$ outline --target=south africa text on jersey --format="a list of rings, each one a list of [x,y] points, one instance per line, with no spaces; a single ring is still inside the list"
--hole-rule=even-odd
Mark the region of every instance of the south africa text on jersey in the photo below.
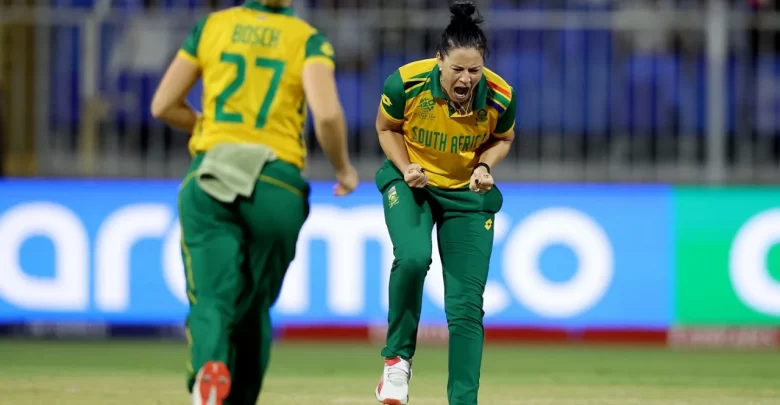
[[[479,147],[487,138],[487,134],[451,136],[443,132],[429,130],[414,126],[412,129],[412,141],[429,148],[432,148],[441,152],[447,152],[455,154],[472,151]]]

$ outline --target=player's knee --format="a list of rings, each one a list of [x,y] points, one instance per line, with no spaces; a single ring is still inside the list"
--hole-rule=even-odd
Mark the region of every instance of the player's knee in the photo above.
[[[449,328],[451,332],[478,332],[482,330],[482,324],[484,313],[480,300],[467,301],[459,300],[458,301],[445,303],[445,312]]]
[[[419,278],[424,278],[426,275],[432,261],[430,254],[426,254],[419,252],[410,252],[402,254],[397,254],[393,271],[392,272],[404,277]]]

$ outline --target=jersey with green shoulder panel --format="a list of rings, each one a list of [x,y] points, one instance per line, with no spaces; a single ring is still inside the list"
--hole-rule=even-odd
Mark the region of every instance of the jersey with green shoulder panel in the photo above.
[[[516,98],[513,88],[499,76],[487,68],[483,68],[483,76],[474,90],[473,107],[468,115],[461,115],[455,111],[440,86],[440,74],[436,59],[427,59],[410,63],[401,67],[385,80],[380,108],[385,117],[393,123],[403,123],[403,134],[410,161],[421,165],[428,175],[429,185],[445,189],[457,189],[468,185],[473,169],[479,161],[478,149],[493,137],[500,138],[507,135],[514,127],[516,111]]]
[[[211,13],[195,26],[177,54],[195,64],[201,69],[203,84],[203,117],[196,125],[189,147],[191,153],[205,152],[216,144],[224,142],[264,144],[272,148],[280,159],[301,168],[305,166],[306,152],[303,134],[307,111],[301,73],[305,64],[317,62],[334,66],[332,46],[325,37],[307,23],[297,17],[292,9],[287,7],[268,7],[251,0],[242,6]]]

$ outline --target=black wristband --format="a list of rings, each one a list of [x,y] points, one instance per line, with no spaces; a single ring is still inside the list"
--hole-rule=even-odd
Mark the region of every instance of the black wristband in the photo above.
[[[481,166],[486,168],[487,171],[490,175],[491,170],[490,166],[487,164],[483,162],[479,162],[475,167],[473,171],[472,170],[472,174],[477,168]]]

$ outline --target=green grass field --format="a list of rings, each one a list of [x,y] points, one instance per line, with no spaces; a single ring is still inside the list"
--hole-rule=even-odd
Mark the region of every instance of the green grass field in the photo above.
[[[479,404],[524,405],[780,405],[780,352],[731,352],[695,351],[687,352],[653,349],[557,346],[502,346],[488,345],[485,353]],[[103,342],[28,342],[0,340],[0,405],[188,405],[183,376],[186,351],[184,343]],[[275,347],[269,376],[259,403],[272,405],[335,404],[349,405],[374,404],[373,390],[382,369],[377,347],[348,344],[282,344]],[[419,347],[415,362],[415,373],[411,386],[411,405],[446,405],[446,348],[439,346]]]

